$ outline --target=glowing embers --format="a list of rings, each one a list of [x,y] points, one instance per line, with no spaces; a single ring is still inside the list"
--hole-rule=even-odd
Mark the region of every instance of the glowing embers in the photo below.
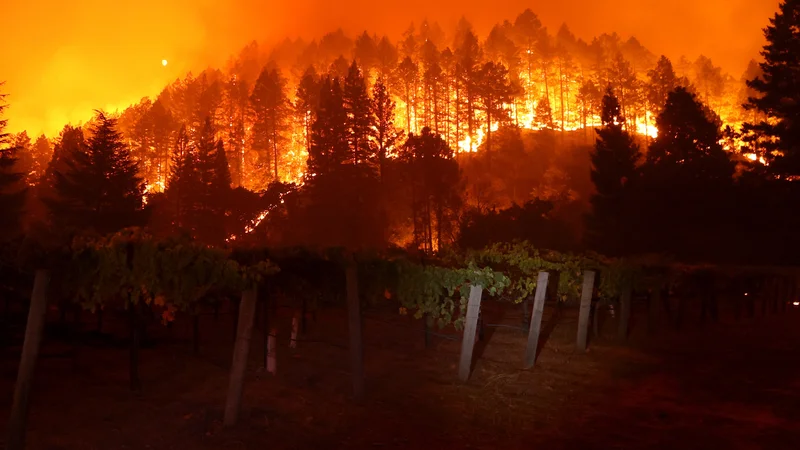
[[[762,156],[758,156],[757,154],[753,153],[744,153],[743,155],[750,161],[754,162],[758,162],[764,165],[766,165],[766,161],[764,157]]]
[[[275,209],[279,204],[285,204],[284,197],[287,193],[281,193],[279,196],[279,203],[271,206],[267,210],[263,211],[245,227],[243,235],[253,233],[258,226],[268,217],[269,213]],[[231,235],[225,240],[228,242],[235,241],[238,237],[235,235]]]

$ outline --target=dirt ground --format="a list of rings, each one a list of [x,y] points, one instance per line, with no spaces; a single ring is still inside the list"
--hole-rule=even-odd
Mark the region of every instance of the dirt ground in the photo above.
[[[723,309],[720,322],[702,325],[691,319],[680,333],[663,319],[657,336],[649,336],[643,325],[644,311],[635,308],[630,339],[624,345],[615,340],[615,319],[608,318],[587,354],[575,352],[576,310],[570,308],[557,317],[554,308],[546,307],[540,355],[533,370],[521,370],[526,336],[511,326],[520,325],[520,308],[489,306],[485,310],[486,323],[506,325],[486,328],[484,339],[478,343],[473,374],[468,383],[457,382],[456,367],[460,347],[455,330],[441,330],[426,349],[421,323],[389,309],[365,311],[366,399],[359,405],[351,399],[345,314],[342,310],[321,310],[294,351],[287,346],[292,311],[278,310],[278,376],[263,373],[263,335],[257,329],[252,345],[240,423],[229,430],[220,426],[232,349],[232,315],[202,316],[200,355],[192,356],[191,323],[178,321],[171,330],[153,327],[154,346],[141,350],[142,393],[134,396],[128,389],[128,354],[123,343],[46,340],[36,370],[28,432],[28,449],[333,449],[337,448],[424,449],[574,448],[800,449],[800,310],[737,321]],[[19,348],[5,348],[0,364],[0,425],[4,431],[11,400]]]

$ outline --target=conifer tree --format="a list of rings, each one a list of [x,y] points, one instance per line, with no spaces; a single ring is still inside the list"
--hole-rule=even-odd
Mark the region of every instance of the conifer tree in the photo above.
[[[175,148],[173,152],[170,177],[167,185],[166,194],[172,205],[174,226],[178,229],[183,229],[191,232],[192,225],[195,221],[194,195],[199,191],[201,182],[199,176],[196,151],[188,146],[189,138],[185,124],[179,130],[176,136]]]
[[[595,146],[595,150],[591,156],[592,162],[591,178],[597,193],[591,197],[592,210],[588,220],[587,240],[596,250],[611,254],[620,254],[626,250],[626,230],[629,225],[628,214],[631,205],[630,186],[635,183],[638,176],[637,163],[640,157],[639,149],[631,136],[624,128],[625,119],[619,102],[610,87],[604,96],[601,118],[603,127],[597,131],[598,137]]]
[[[42,134],[36,140],[33,144],[31,150],[33,158],[33,177],[37,184],[39,183],[44,175],[50,160],[53,156],[53,150],[49,141],[46,136]]]
[[[649,82],[647,86],[647,101],[651,109],[656,115],[660,113],[666,103],[668,95],[671,92],[679,85],[679,79],[674,70],[671,62],[667,57],[662,55],[653,69],[648,72]]]
[[[745,107],[762,113],[762,118],[746,124],[744,128],[749,140],[755,143],[758,149],[763,151],[771,172],[782,177],[800,176],[800,85],[797,81],[800,77],[800,0],[783,0],[779,6],[778,12],[770,20],[770,24],[765,30],[766,43],[761,54],[765,60],[760,65],[761,75],[747,82],[748,86],[756,91],[757,95],[750,98]]]
[[[286,81],[277,69],[269,69],[265,67],[259,76],[250,98],[251,106],[254,116],[254,121],[252,133],[252,145],[259,153],[262,167],[266,169],[266,175],[271,175],[272,180],[279,181],[279,169],[282,157],[282,149],[287,139],[286,131],[289,114],[289,103],[286,93]]]
[[[320,83],[314,67],[310,66],[305,71],[298,85],[296,93],[295,113],[303,128],[304,132],[305,145],[306,151],[310,151],[311,143],[311,131],[317,109],[319,105],[320,87]]]
[[[552,115],[552,111],[550,103],[547,97],[543,95],[537,102],[535,110],[535,117],[534,121],[536,126],[543,129],[553,129],[555,126]]]
[[[344,109],[342,88],[338,79],[327,77],[321,83],[319,104],[312,127],[311,145],[309,152],[307,176],[313,177],[334,172],[349,159],[350,155],[347,111]]]
[[[15,149],[11,144],[9,135],[5,131],[7,120],[2,117],[7,106],[4,102],[5,94],[0,94],[0,212],[0,240],[5,240],[18,230],[26,191],[21,186],[23,174],[15,170],[17,159],[15,153]]]
[[[649,149],[647,157],[647,166],[653,177],[668,178],[671,183],[692,181],[699,182],[730,181],[734,171],[734,165],[720,143],[722,139],[719,118],[697,99],[696,95],[690,92],[685,87],[678,87],[668,95],[667,103],[656,121],[659,133]]]
[[[60,155],[64,158],[65,170],[55,169],[55,196],[46,200],[46,205],[50,208],[55,226],[80,230],[92,229],[100,233],[110,233],[126,227],[143,224],[143,200],[144,184],[138,174],[138,168],[116,127],[115,120],[98,111],[91,132],[91,136],[83,149],[76,149],[66,155]]]
[[[493,62],[486,62],[477,74],[478,80],[478,93],[480,100],[480,108],[484,111],[486,118],[486,148],[487,152],[491,152],[491,148],[492,126],[496,123],[500,126],[507,125],[510,120],[509,112],[504,105],[511,103],[513,90],[508,78],[508,70],[501,64]]]
[[[370,144],[371,137],[374,125],[374,117],[371,112],[371,104],[364,78],[358,66],[354,60],[350,67],[347,77],[344,82],[343,103],[347,116],[348,139],[352,154],[349,159],[353,165],[368,168],[374,167],[375,159]]]
[[[374,143],[378,161],[379,176],[382,180],[385,175],[387,157],[393,155],[396,149],[397,143],[401,135],[397,130],[395,126],[395,104],[389,93],[383,78],[378,78],[373,87],[372,112],[375,120]]]

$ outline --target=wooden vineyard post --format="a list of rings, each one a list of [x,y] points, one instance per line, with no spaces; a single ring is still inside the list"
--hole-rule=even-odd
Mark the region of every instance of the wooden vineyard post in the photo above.
[[[587,270],[584,273],[581,295],[580,305],[576,346],[579,351],[586,351],[590,313],[595,279],[595,271]]]
[[[626,275],[624,279],[620,299],[620,319],[618,331],[618,338],[623,341],[627,339],[629,327],[631,308],[632,284],[632,279],[630,275]]]
[[[6,450],[24,450],[25,435],[29,404],[29,397],[36,360],[38,356],[46,310],[46,294],[51,274],[46,270],[36,270],[30,308],[26,328],[20,364],[14,392],[12,409],[9,417]]]
[[[476,338],[478,317],[479,316],[481,300],[483,288],[481,285],[471,285],[465,322],[460,356],[459,373],[459,379],[464,382],[468,380],[470,375],[473,351]]]
[[[527,370],[534,366],[536,357],[544,306],[549,277],[549,272],[538,272],[536,289],[534,296],[534,302],[528,335],[524,365]]]
[[[269,332],[267,343],[267,362],[266,366],[267,372],[273,375],[277,375],[276,363],[277,365],[277,353],[276,355],[277,347],[277,329],[273,327]]]
[[[292,327],[289,347],[293,349],[297,347],[297,341],[299,325],[299,317],[296,313],[292,320]]]
[[[231,426],[236,424],[239,415],[242,391],[254,321],[257,293],[255,287],[242,293],[242,299],[238,309],[239,314],[237,336],[234,348],[229,385],[224,414],[224,426]]]
[[[364,396],[365,391],[363,343],[362,334],[362,320],[361,316],[357,269],[355,262],[351,259],[347,264],[345,272],[346,280],[349,342],[351,363],[352,381],[355,401],[360,401]]]

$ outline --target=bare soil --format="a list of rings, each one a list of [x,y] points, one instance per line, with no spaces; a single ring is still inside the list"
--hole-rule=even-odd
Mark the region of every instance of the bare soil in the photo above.
[[[200,353],[192,356],[191,321],[179,319],[170,329],[154,325],[148,334],[156,343],[140,352],[143,392],[135,395],[128,390],[128,354],[125,347],[123,318],[106,320],[105,328],[119,331],[117,338],[101,341],[46,339],[37,367],[28,430],[28,449],[333,449],[338,448],[417,449],[581,448],[718,449],[800,449],[800,310],[791,307],[786,313],[735,320],[731,311],[721,309],[719,323],[700,324],[698,311],[691,311],[679,332],[663,317],[656,336],[647,333],[642,305],[635,305],[631,333],[626,343],[617,342],[615,319],[605,316],[601,336],[593,339],[587,354],[575,351],[576,309],[546,308],[540,355],[533,370],[521,370],[526,335],[515,327],[522,321],[519,307],[487,305],[484,321],[503,327],[488,327],[478,346],[470,382],[457,382],[456,367],[460,345],[455,329],[438,330],[426,349],[421,322],[399,315],[392,307],[365,310],[366,399],[358,405],[351,399],[345,310],[320,310],[295,350],[287,348],[292,311],[280,308],[272,323],[278,326],[278,375],[263,372],[263,333],[255,331],[240,423],[229,430],[220,426],[232,351],[232,314],[202,316]],[[5,428],[20,348],[4,348],[0,362],[0,426]],[[87,315],[83,327],[91,330],[93,318]]]

